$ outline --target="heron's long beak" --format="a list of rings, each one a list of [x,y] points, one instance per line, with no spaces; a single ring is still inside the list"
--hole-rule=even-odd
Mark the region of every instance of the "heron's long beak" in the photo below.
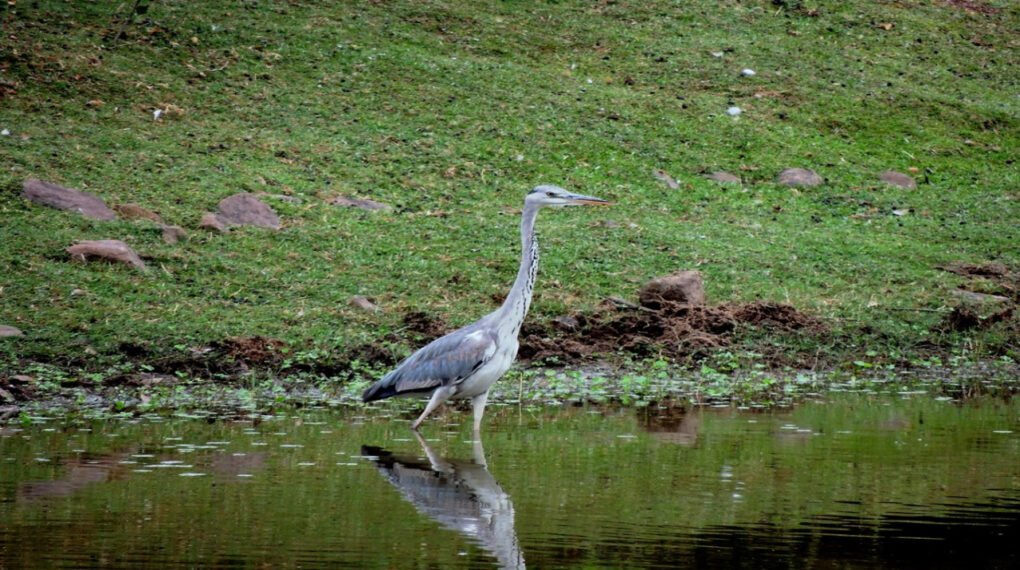
[[[592,196],[577,194],[571,194],[565,199],[569,200],[567,205],[588,205],[607,206],[612,205],[612,202]]]

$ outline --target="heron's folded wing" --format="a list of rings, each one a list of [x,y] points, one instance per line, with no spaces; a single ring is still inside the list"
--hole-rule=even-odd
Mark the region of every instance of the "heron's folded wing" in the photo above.
[[[483,330],[457,331],[430,343],[411,356],[387,376],[397,393],[429,390],[440,386],[456,384],[468,377],[492,358],[496,351],[496,338],[493,333]]]

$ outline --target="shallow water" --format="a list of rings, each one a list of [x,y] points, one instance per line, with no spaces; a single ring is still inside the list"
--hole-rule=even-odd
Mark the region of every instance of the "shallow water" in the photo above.
[[[407,428],[407,420],[362,412],[305,409],[254,418],[220,419],[198,415],[102,421],[36,418],[32,424],[0,427],[0,567],[343,567],[374,568],[563,567],[1004,568],[1020,566],[1020,403],[993,400],[959,403],[920,396],[885,398],[847,395],[786,410],[553,408],[534,410],[492,407],[480,442],[471,442],[469,414],[451,412],[426,425],[421,441]]]

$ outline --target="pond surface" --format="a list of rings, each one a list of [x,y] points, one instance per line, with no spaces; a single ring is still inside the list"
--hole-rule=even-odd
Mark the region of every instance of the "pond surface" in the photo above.
[[[489,407],[482,442],[471,441],[470,414],[451,412],[430,422],[417,439],[404,419],[357,411],[303,409],[252,418],[216,419],[199,415],[100,421],[36,418],[34,424],[0,427],[0,568],[67,567],[167,567],[548,568],[563,567],[1018,568],[1020,557],[1020,401],[985,400],[957,403],[924,396],[886,398],[845,395],[788,410],[548,408]]]

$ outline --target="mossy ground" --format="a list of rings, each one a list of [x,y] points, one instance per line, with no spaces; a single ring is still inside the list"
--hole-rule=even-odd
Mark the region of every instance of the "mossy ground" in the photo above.
[[[16,375],[42,363],[73,376],[183,358],[229,338],[261,336],[280,340],[288,364],[347,363],[352,350],[375,342],[398,358],[421,340],[404,330],[404,314],[422,310],[452,325],[467,323],[494,307],[516,272],[518,205],[528,188],[544,181],[615,200],[615,209],[544,212],[539,221],[544,261],[533,309],[534,322],[593,307],[608,295],[631,298],[641,282],[680,269],[700,269],[713,302],[781,301],[825,320],[833,334],[808,340],[749,331],[739,349],[754,352],[761,343],[828,357],[829,363],[925,358],[931,354],[1017,359],[1016,328],[1003,325],[950,334],[939,328],[960,284],[996,293],[995,282],[967,279],[937,268],[950,262],[1020,264],[1020,172],[1015,163],[1020,134],[1020,9],[1014,2],[598,2],[141,2],[145,13],[130,15],[131,2],[10,2],[0,13],[0,114],[2,170],[0,177],[0,323],[23,328],[26,337],[0,339],[0,374]],[[22,181],[32,176],[93,192],[111,204],[137,203],[190,230],[188,241],[168,246],[149,222],[96,222],[28,203],[19,196]],[[198,219],[222,198],[240,191],[262,193],[285,220],[282,231],[239,229],[223,236],[197,229]],[[122,238],[144,256],[150,271],[69,262],[63,249],[80,239]],[[781,168],[811,167],[827,179],[821,188],[793,190],[773,183]],[[372,213],[330,206],[326,199],[340,194],[390,203],[394,210]],[[886,168],[915,173],[918,189],[898,189],[876,181]],[[744,184],[724,187],[701,176],[717,168],[741,175]],[[355,293],[373,298],[385,310],[369,314],[347,304]],[[651,175],[662,168],[682,183],[672,191]]]

